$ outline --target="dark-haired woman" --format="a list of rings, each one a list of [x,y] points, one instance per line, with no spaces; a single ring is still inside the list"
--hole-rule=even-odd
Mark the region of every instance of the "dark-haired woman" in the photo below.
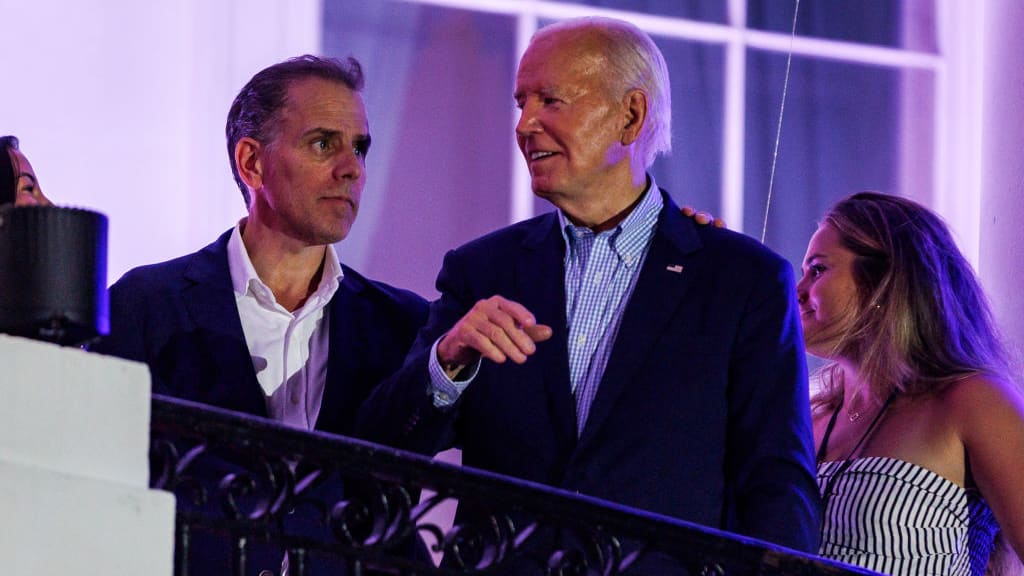
[[[0,206],[13,203],[17,206],[40,205],[51,205],[50,201],[42,192],[38,180],[30,163],[26,157],[19,149],[19,140],[13,136],[1,136],[0,141]]]

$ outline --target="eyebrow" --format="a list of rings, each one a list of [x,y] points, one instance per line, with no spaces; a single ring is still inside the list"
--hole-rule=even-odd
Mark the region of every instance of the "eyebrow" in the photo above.
[[[539,88],[529,88],[516,90],[513,94],[513,99],[517,101],[524,98],[530,94],[537,94],[543,97],[555,96],[560,92],[556,87],[547,85]]]
[[[805,258],[804,263],[805,265],[815,260],[820,259],[827,259],[826,255],[819,253],[814,253]]]
[[[340,135],[340,131],[321,127],[317,127],[305,131],[302,135],[303,140],[308,137],[316,135],[317,136],[336,137]]]
[[[23,177],[28,178],[34,183],[32,184],[38,184],[38,182],[34,175],[30,173],[24,172],[20,172],[18,175],[19,179]]]
[[[321,127],[317,127],[306,131],[302,135],[303,139],[313,136],[321,136],[331,138],[337,138],[341,136],[342,132],[338,130]],[[353,139],[353,142],[360,143],[364,143],[369,146],[371,139],[370,134],[356,134]]]

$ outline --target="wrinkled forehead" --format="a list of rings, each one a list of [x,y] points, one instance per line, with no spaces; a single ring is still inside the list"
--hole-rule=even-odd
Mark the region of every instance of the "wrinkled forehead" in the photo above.
[[[541,29],[532,39],[523,58],[524,62],[530,57],[542,57],[546,59],[558,59],[568,63],[576,63],[581,62],[585,66],[593,63],[606,61],[610,40],[596,27],[583,27],[579,28],[569,28]]]
[[[294,82],[289,86],[287,95],[280,117],[299,124],[315,123],[344,124],[344,128],[350,131],[368,132],[368,121],[364,102],[361,94],[339,81],[317,78],[308,78]]]
[[[611,80],[607,72],[609,63],[606,49],[598,42],[599,38],[587,30],[574,30],[563,30],[536,36],[531,42],[520,63],[516,76],[517,92],[528,91],[539,88],[547,88],[549,84],[560,85],[567,83],[592,82],[602,86],[610,86]]]

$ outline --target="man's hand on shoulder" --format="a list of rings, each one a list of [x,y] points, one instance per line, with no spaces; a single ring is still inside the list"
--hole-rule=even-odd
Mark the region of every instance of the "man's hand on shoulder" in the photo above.
[[[717,228],[725,228],[726,224],[724,220],[717,218],[705,211],[698,211],[690,206],[685,206],[681,208],[682,214],[694,220],[697,224],[702,226],[712,224]]]
[[[509,359],[522,365],[536,350],[536,343],[551,338],[552,330],[549,326],[537,324],[533,314],[520,304],[499,296],[493,296],[475,304],[438,343],[437,350],[438,361],[446,371],[456,371],[460,367],[470,364],[482,357],[497,363],[503,363]]]

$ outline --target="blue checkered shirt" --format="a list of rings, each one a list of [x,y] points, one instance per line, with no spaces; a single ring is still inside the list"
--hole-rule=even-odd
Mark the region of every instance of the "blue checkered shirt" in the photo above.
[[[566,312],[569,329],[568,349],[571,387],[576,400],[578,433],[582,432],[590,406],[606,367],[623,315],[649,247],[664,202],[652,177],[642,200],[627,217],[613,229],[597,234],[584,227],[576,227],[559,211],[562,234],[566,244],[565,267]],[[479,359],[466,368],[458,381],[454,381],[446,375],[435,354],[440,338],[433,343],[428,362],[430,384],[428,390],[436,407],[446,408],[452,405],[475,377],[480,365]]]
[[[623,316],[649,248],[659,214],[663,206],[663,200],[652,180],[642,200],[630,214],[616,227],[596,234],[588,228],[575,226],[559,211],[559,216],[566,245],[565,266],[566,311],[568,327],[568,352],[571,388],[576,401],[577,433],[581,434],[613,348]]]

